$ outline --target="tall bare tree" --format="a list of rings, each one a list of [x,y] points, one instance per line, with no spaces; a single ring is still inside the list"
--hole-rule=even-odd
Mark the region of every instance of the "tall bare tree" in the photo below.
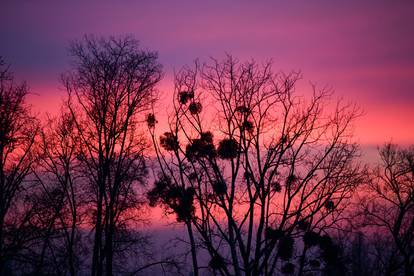
[[[16,228],[23,224],[23,221],[15,223],[14,217],[10,215],[10,211],[19,207],[15,206],[18,194],[27,188],[25,181],[35,161],[34,146],[39,127],[38,121],[31,115],[29,106],[25,101],[28,94],[28,86],[24,83],[17,83],[4,60],[0,56],[0,274],[2,274],[4,267],[10,256],[14,255],[19,247],[15,244],[17,231]]]
[[[95,196],[91,205],[94,211],[92,224],[94,231],[93,251],[91,271],[92,275],[112,274],[117,232],[122,225],[121,221],[127,216],[132,209],[139,207],[140,202],[136,192],[137,186],[145,183],[146,169],[143,153],[148,144],[139,131],[140,119],[139,115],[148,108],[155,98],[154,88],[161,78],[161,67],[157,60],[157,53],[140,49],[136,40],[130,37],[120,38],[98,39],[91,37],[85,37],[83,41],[73,43],[69,51],[74,59],[73,68],[63,79],[69,98],[67,104],[80,138],[80,153],[78,157],[82,164],[84,174],[89,180],[91,190]]]
[[[394,275],[400,273],[404,273],[404,275],[414,275],[414,147],[404,149],[392,144],[385,144],[379,151],[381,163],[372,171],[372,179],[367,186],[367,190],[364,190],[364,197],[360,203],[363,213],[365,227],[366,226],[368,233],[375,233],[377,246],[382,246],[379,251],[373,249],[375,258],[379,259],[383,268],[382,273],[385,275]],[[383,249],[386,244],[386,250]]]
[[[84,211],[85,193],[85,179],[80,172],[80,164],[78,157],[80,146],[80,139],[76,129],[74,118],[71,113],[66,110],[62,110],[60,116],[55,118],[47,118],[45,126],[40,135],[40,159],[38,165],[34,171],[41,188],[41,199],[45,202],[43,208],[51,210],[51,218],[46,228],[54,229],[54,231],[49,231],[50,234],[54,232],[56,248],[55,252],[51,252],[50,254],[64,260],[59,266],[60,275],[68,271],[70,275],[75,275],[79,272],[80,257],[78,253],[80,231],[79,226],[82,221]],[[46,235],[44,236],[44,249],[50,241],[52,235]],[[39,268],[45,267],[41,262]],[[44,256],[47,250],[42,250]]]
[[[159,141],[155,126],[156,121],[153,114],[148,115],[148,125],[151,132],[160,167],[158,180],[148,194],[151,204],[165,206],[167,211],[176,214],[178,221],[186,224],[191,247],[194,275],[198,275],[201,267],[198,250],[206,251],[211,258],[208,265],[212,272],[222,275],[272,275],[276,273],[299,274],[322,270],[333,273],[343,271],[340,260],[340,249],[330,237],[330,231],[341,226],[342,214],[356,187],[365,180],[365,169],[356,162],[358,148],[352,141],[351,125],[360,112],[353,104],[332,103],[330,91],[313,89],[313,94],[307,98],[294,92],[301,74],[274,74],[270,63],[260,64],[254,61],[241,63],[231,56],[227,56],[223,61],[212,59],[211,63],[193,68],[186,67],[176,75],[173,104],[173,112],[169,117],[170,129],[160,136]]]

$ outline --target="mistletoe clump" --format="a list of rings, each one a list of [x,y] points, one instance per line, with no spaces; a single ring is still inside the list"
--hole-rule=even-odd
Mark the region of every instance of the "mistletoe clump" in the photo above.
[[[196,115],[200,113],[201,113],[202,109],[202,104],[199,102],[192,102],[189,106],[189,110],[192,115]]]
[[[156,119],[154,114],[153,113],[149,113],[146,118],[146,121],[149,128],[154,128],[156,123],[159,122]]]
[[[213,190],[216,195],[223,195],[225,194],[227,190],[227,186],[225,182],[223,181],[217,181],[212,184],[212,186]]]
[[[292,174],[290,174],[286,179],[286,187],[289,189],[294,188],[294,187],[298,180],[298,177],[296,175]]]
[[[272,182],[271,185],[272,192],[273,191],[277,193],[281,192],[282,188],[280,183],[278,182]]]
[[[236,157],[239,151],[239,145],[237,141],[233,138],[227,138],[229,139],[224,139],[220,141],[217,151],[218,151],[218,156],[222,159],[232,159]]]
[[[320,267],[320,263],[319,261],[315,259],[311,259],[309,262],[309,264],[312,268],[316,268]]]
[[[154,207],[160,204],[163,204],[167,207],[171,209],[173,214],[174,212],[177,216],[177,222],[185,222],[191,220],[194,216],[195,212],[195,208],[193,204],[195,192],[194,188],[190,187],[186,188],[174,185],[169,177],[162,177],[155,182],[152,190],[147,193],[147,197],[149,201],[150,206]]]
[[[179,148],[179,144],[178,137],[172,133],[170,132],[165,132],[160,138],[160,143],[163,148],[168,151],[174,151],[178,149]]]
[[[318,245],[320,240],[320,235],[318,233],[311,231],[306,231],[303,237],[304,244],[308,247],[310,247]]]
[[[211,158],[215,156],[216,155],[216,151],[215,147],[213,143],[213,134],[210,132],[202,132],[199,139],[193,139],[191,143],[187,145],[186,150],[186,155],[188,159],[192,161],[195,160],[203,158]]]
[[[246,114],[245,115],[250,113],[250,109],[247,107],[243,105],[242,106],[238,106],[235,108],[235,112],[242,114]]]
[[[225,262],[223,258],[219,255],[214,255],[209,262],[209,264],[210,268],[214,270],[218,270],[225,266]]]
[[[194,91],[182,91],[178,93],[178,99],[180,103],[184,105],[188,103],[188,101],[192,100],[194,97]]]

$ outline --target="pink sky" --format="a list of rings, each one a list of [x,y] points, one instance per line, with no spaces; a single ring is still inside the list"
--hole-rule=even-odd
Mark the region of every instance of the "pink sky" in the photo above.
[[[284,71],[301,70],[304,76],[304,84],[311,82],[321,86],[328,86],[334,89],[337,96],[358,103],[366,113],[358,122],[355,134],[358,141],[366,145],[378,145],[390,140],[396,143],[408,144],[414,142],[414,2],[406,0],[394,1],[224,1],[148,1],[144,4],[139,1],[38,1],[11,1],[0,3],[0,54],[10,63],[18,79],[27,80],[33,92],[30,101],[38,112],[55,112],[64,93],[59,87],[59,74],[65,71],[70,64],[67,54],[67,47],[70,41],[81,38],[83,34],[110,35],[132,34],[141,41],[143,47],[158,51],[165,70],[165,77],[159,87],[165,98],[172,90],[171,76],[173,71],[197,58],[205,60],[210,56],[221,57],[227,52],[242,60],[252,58],[260,60],[273,58],[275,69]]]

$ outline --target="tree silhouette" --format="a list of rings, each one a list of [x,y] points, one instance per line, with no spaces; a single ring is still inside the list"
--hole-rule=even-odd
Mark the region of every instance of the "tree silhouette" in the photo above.
[[[79,259],[80,235],[79,226],[84,217],[84,211],[86,188],[84,184],[86,179],[82,176],[81,172],[80,163],[77,158],[80,151],[80,138],[76,130],[75,122],[73,116],[66,110],[62,110],[60,116],[53,118],[48,118],[46,125],[41,132],[39,146],[40,149],[39,162],[34,172],[41,187],[41,194],[43,198],[38,199],[44,201],[43,209],[50,209],[50,215],[52,219],[48,222],[47,228],[54,229],[53,234],[45,235],[44,242],[49,242],[50,254],[60,261],[54,261],[59,264],[59,274],[66,274],[66,270],[71,275],[75,275],[79,272],[81,260]],[[45,268],[45,265],[39,263],[39,269]]]
[[[330,274],[344,270],[340,258],[340,249],[330,236],[330,229],[341,227],[342,214],[355,190],[365,179],[366,170],[355,161],[359,148],[352,142],[351,125],[360,112],[354,105],[339,103],[331,110],[330,91],[313,89],[313,94],[308,98],[296,95],[295,90],[300,74],[274,74],[270,63],[260,64],[254,61],[241,63],[229,55],[223,60],[212,59],[211,63],[201,66],[196,62],[195,68],[184,67],[176,76],[173,103],[174,111],[169,117],[170,129],[158,138],[154,124],[149,124],[159,164],[159,178],[148,195],[152,205],[161,204],[169,212],[176,213],[177,221],[185,223],[189,235],[194,275],[198,275],[200,267],[197,251],[201,250],[211,257],[209,264],[211,271],[223,275],[272,275],[276,273],[303,274],[323,270]]]
[[[14,256],[23,246],[24,237],[18,234],[25,232],[26,223],[29,217],[29,213],[21,213],[19,203],[22,203],[19,197],[23,191],[28,188],[26,178],[30,172],[35,160],[35,141],[39,128],[39,123],[30,113],[30,107],[25,103],[28,92],[28,86],[24,83],[17,83],[14,78],[8,66],[0,56],[0,274],[4,273],[5,265],[10,257]],[[16,220],[19,216],[22,220]]]
[[[137,41],[129,37],[121,38],[98,39],[91,37],[85,37],[82,41],[74,43],[69,50],[74,60],[73,69],[62,78],[69,96],[67,105],[79,136],[80,151],[78,158],[82,164],[84,176],[88,178],[94,198],[91,204],[93,215],[94,240],[91,273],[93,275],[112,275],[115,247],[122,244],[122,240],[116,240],[129,217],[142,203],[136,193],[138,186],[144,183],[147,172],[143,156],[143,152],[148,146],[143,137],[139,132],[140,119],[139,115],[148,108],[155,98],[154,87],[161,78],[161,67],[157,60],[156,53],[139,49]]]
[[[393,144],[385,144],[379,151],[381,162],[372,172],[372,179],[367,186],[366,193],[360,203],[364,220],[363,223],[366,227],[368,232],[373,231],[377,234],[376,241],[380,250],[375,250],[374,254],[385,264],[382,273],[389,275],[393,274],[404,273],[404,275],[413,275],[414,271],[414,148],[403,149]]]

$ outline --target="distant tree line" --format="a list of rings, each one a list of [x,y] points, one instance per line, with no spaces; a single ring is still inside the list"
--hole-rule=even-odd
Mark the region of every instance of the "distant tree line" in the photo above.
[[[363,164],[359,147],[354,141],[351,128],[361,113],[356,105],[334,100],[331,91],[312,87],[312,95],[299,94],[297,84],[301,77],[300,73],[275,73],[270,62],[260,63],[253,60],[242,62],[230,55],[185,67],[175,73],[167,122],[159,123],[163,116],[154,112],[159,104],[157,86],[163,74],[156,52],[142,49],[133,37],[105,38],[86,36],[70,45],[71,69],[63,74],[61,80],[67,94],[57,114],[43,119],[33,113],[26,99],[30,92],[26,83],[16,81],[8,64],[0,57],[0,275],[146,275],[150,274],[176,275],[414,275],[414,148],[388,144],[380,146],[378,164]],[[165,216],[171,216],[186,230],[186,239],[179,242],[185,253],[158,254],[150,237],[139,230],[147,223],[146,215],[155,205],[165,211]]]

